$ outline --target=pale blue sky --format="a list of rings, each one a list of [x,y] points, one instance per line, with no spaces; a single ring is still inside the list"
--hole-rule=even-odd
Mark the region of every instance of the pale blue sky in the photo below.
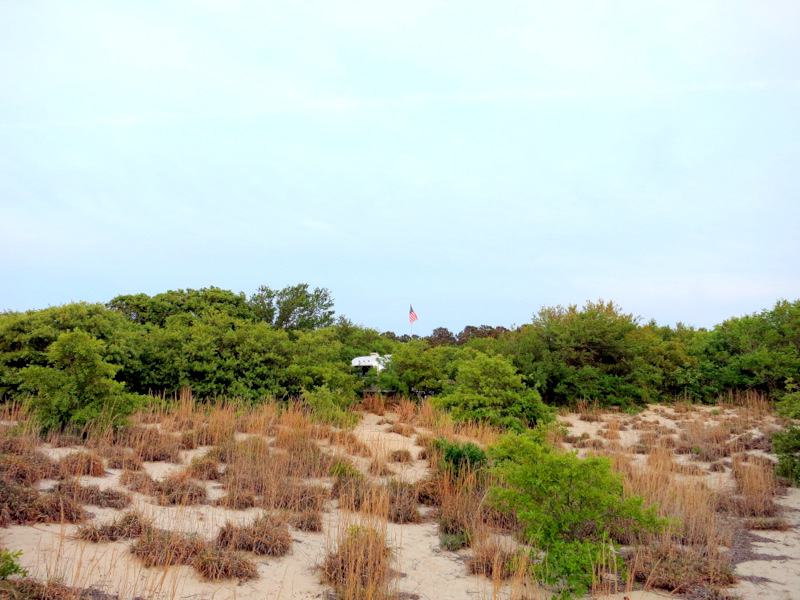
[[[420,316],[414,333],[426,334],[438,326],[523,324],[542,306],[609,299],[647,320],[708,326],[800,295],[800,3],[792,1],[580,2],[338,2],[156,1],[121,2],[0,0],[0,309],[24,310],[80,300],[105,301],[119,294],[215,286],[250,293],[263,283],[275,287],[302,282],[331,289],[338,313],[378,329],[407,332],[409,302]]]

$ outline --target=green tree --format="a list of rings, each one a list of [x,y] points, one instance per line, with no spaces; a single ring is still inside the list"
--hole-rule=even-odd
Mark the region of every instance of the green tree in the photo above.
[[[125,392],[125,385],[112,379],[119,368],[102,359],[103,343],[83,331],[63,332],[47,351],[48,366],[35,365],[22,369],[19,374],[23,390],[33,394],[28,400],[28,404],[35,415],[42,432],[69,428],[81,432],[89,425],[101,429],[122,424],[135,407],[138,399],[136,395]]]
[[[713,400],[717,396],[730,391],[757,390],[776,399],[781,398],[787,391],[786,384],[800,372],[800,300],[792,302],[781,300],[771,309],[755,314],[728,319],[697,338],[692,350],[698,361],[696,372],[696,388],[703,399]]]
[[[506,359],[500,356],[489,356],[478,352],[474,357],[458,363],[455,378],[455,386],[451,392],[433,400],[437,405],[450,409],[454,418],[458,420],[486,422],[495,426],[508,427],[519,430],[536,424],[549,422],[553,417],[552,411],[544,405],[538,392],[534,389],[526,387],[513,365]]]
[[[249,302],[258,319],[266,322],[279,329],[296,330],[307,330],[316,329],[333,325],[334,321],[333,300],[329,291],[325,288],[315,288],[311,292],[307,283],[302,283],[292,286],[288,286],[280,290],[274,290],[267,286],[260,286],[256,292],[250,298]]]
[[[180,290],[171,290],[151,297],[145,294],[127,295],[117,296],[108,303],[108,307],[118,312],[134,323],[164,326],[169,317],[181,314],[200,316],[209,311],[223,312],[233,317],[250,320],[256,320],[256,314],[243,293],[238,294],[212,286],[208,288]]]
[[[613,404],[622,405],[643,404],[658,395],[659,372],[650,365],[647,359],[651,351],[647,344],[658,342],[655,338],[639,335],[636,317],[622,312],[613,302],[587,302],[581,310],[577,306],[542,308],[532,322],[504,336],[494,348],[511,359],[530,385],[537,384],[546,403],[554,405],[567,405],[581,399],[597,401],[604,405]]]
[[[131,339],[137,327],[115,311],[108,309],[101,304],[71,303],[71,304],[24,312],[8,312],[0,314],[0,397],[22,398],[19,388],[19,371],[29,366],[48,366],[47,351],[63,332],[82,331],[103,342],[102,353],[103,359],[121,367],[123,371],[134,368],[138,360],[138,352]]]

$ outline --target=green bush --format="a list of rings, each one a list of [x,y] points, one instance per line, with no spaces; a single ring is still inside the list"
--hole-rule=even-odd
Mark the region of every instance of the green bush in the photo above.
[[[13,552],[7,549],[2,549],[0,552],[0,580],[6,580],[10,576],[18,574],[23,576],[27,575],[27,570],[20,567],[18,563],[18,558],[22,555],[22,551],[20,550]]]
[[[777,411],[781,417],[792,419],[800,419],[800,388],[793,378],[788,378],[786,382],[786,392],[781,400],[777,403]]]
[[[614,537],[660,530],[665,524],[657,517],[655,507],[645,508],[641,497],[624,497],[621,476],[613,471],[609,459],[601,457],[578,458],[577,454],[558,451],[545,444],[543,432],[536,431],[524,434],[508,434],[489,450],[495,464],[494,471],[504,486],[491,488],[490,497],[495,505],[502,510],[515,510],[527,540],[547,555],[543,566],[537,573],[548,585],[564,584],[564,597],[586,592],[591,584],[593,569]]]
[[[119,368],[102,359],[103,342],[82,331],[61,333],[48,349],[46,355],[50,366],[29,366],[20,371],[21,389],[33,394],[26,402],[34,413],[43,434],[52,430],[64,431],[67,427],[82,432],[89,424],[99,429],[123,424],[127,416],[131,414],[138,401],[138,395],[126,393],[123,384],[112,379]]]
[[[798,486],[800,483],[800,427],[796,426],[792,426],[780,432],[773,434],[773,450],[777,456],[779,461],[776,470],[777,474],[789,480],[793,485]]]
[[[539,394],[535,389],[527,388],[511,363],[502,357],[477,353],[476,358],[460,361],[455,379],[455,389],[450,394],[434,399],[435,403],[442,407],[450,409],[454,418],[463,421],[485,422],[493,426],[522,431],[528,426],[550,422],[553,418],[553,411],[543,404]]]
[[[307,406],[310,411],[311,418],[314,422],[329,424],[341,428],[352,428],[359,422],[359,415],[343,408],[339,397],[326,386],[323,386],[311,391],[303,391],[303,403]]]
[[[451,442],[443,438],[438,438],[432,442],[432,448],[441,454],[440,469],[451,471],[454,477],[458,477],[459,473],[466,469],[474,471],[484,467],[487,461],[487,456],[485,452],[475,444],[470,442],[463,443],[457,442]]]

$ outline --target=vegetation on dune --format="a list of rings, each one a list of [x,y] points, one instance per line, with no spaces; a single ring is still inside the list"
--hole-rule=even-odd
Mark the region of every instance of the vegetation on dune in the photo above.
[[[225,524],[214,541],[158,530],[133,513],[106,526],[80,526],[75,536],[93,542],[133,538],[132,552],[147,566],[192,565],[204,579],[257,577],[257,567],[239,551],[279,558],[292,550],[290,526],[305,532],[320,532],[332,496],[349,516],[359,512],[371,525],[343,529],[321,564],[324,579],[344,598],[387,598],[391,558],[382,524],[436,520],[444,549],[473,548],[468,569],[498,581],[510,576],[539,582],[564,597],[587,592],[607,575],[630,569],[630,579],[676,591],[730,585],[734,573],[719,548],[732,545],[731,527],[786,528],[775,498],[779,486],[771,459],[746,454],[754,450],[771,450],[778,456],[777,473],[795,484],[800,483],[800,428],[790,420],[800,418],[800,301],[782,301],[758,314],[732,318],[710,330],[644,323],[610,301],[542,308],[529,323],[515,329],[467,326],[459,335],[439,327],[425,340],[383,334],[335,316],[330,291],[301,284],[276,290],[263,286],[249,297],[217,288],[119,296],[104,306],[78,303],[36,311],[0,314],[0,395],[25,406],[8,404],[6,414],[21,423],[0,439],[0,526],[45,522],[80,523],[88,516],[79,504],[124,508],[133,498],[70,480],[82,476],[104,477],[108,469],[124,469],[120,483],[165,507],[207,503],[205,481],[219,481],[226,493],[214,505],[239,510],[257,507],[267,511],[248,526]],[[396,446],[387,452],[366,444],[352,430],[363,407],[382,413],[393,410],[378,424]],[[599,435],[568,438],[551,422],[563,407],[578,407],[581,420],[599,425]],[[142,461],[181,462],[186,450],[214,447],[172,475],[155,482],[142,468]],[[674,402],[676,429],[630,415],[652,402]],[[691,403],[722,400],[744,400],[735,418],[718,409],[706,413],[710,421],[688,419]],[[351,358],[374,351],[393,358],[381,373],[357,374],[350,366]],[[768,412],[772,401],[783,418],[784,431],[751,432],[752,422]],[[430,461],[430,477],[411,485],[393,476],[421,458]],[[84,444],[92,452],[72,452],[56,463],[36,449],[43,436],[57,448]],[[732,487],[719,492],[694,479],[711,471],[731,474]],[[636,431],[634,451],[644,456],[644,470],[622,449],[625,430]],[[361,397],[369,389],[392,390],[405,396],[395,405],[382,395]],[[62,481],[44,493],[34,486],[51,477]],[[560,446],[562,441],[591,454],[581,458]],[[517,547],[498,541],[498,534],[514,537]],[[16,555],[0,556],[10,570]],[[618,550],[623,544],[634,549],[623,557]],[[303,479],[326,479],[333,488]],[[613,406],[616,417],[603,423]]]
[[[666,525],[657,516],[655,507],[647,507],[640,496],[625,495],[622,476],[614,472],[609,459],[601,457],[578,458],[577,454],[553,449],[544,440],[540,432],[524,434],[510,434],[490,449],[495,471],[503,485],[491,489],[492,497],[496,505],[506,510],[513,510],[522,524],[526,542],[545,553],[545,559],[536,566],[538,576],[547,584],[564,586],[569,593],[584,594],[590,590],[594,571],[611,543],[622,536],[635,537],[639,533],[654,533]]]

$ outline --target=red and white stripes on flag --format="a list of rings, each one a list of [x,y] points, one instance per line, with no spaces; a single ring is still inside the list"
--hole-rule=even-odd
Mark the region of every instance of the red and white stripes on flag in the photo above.
[[[417,322],[418,318],[412,306],[410,304],[409,320],[410,324],[413,324],[416,320]]]

